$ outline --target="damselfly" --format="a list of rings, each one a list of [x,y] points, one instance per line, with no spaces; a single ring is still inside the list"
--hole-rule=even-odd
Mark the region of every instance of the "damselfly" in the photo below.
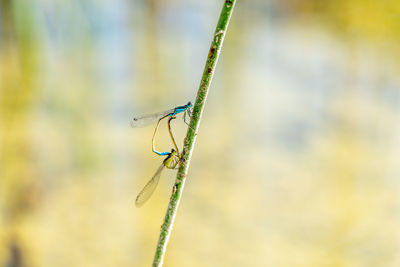
[[[139,127],[143,127],[156,122],[157,120],[157,124],[153,135],[152,142],[152,148],[153,152],[157,154],[162,156],[171,154],[168,152],[160,152],[155,149],[155,139],[158,128],[161,121],[169,116],[168,127],[169,133],[174,144],[176,150],[179,156],[177,147],[172,134],[170,125],[170,121],[175,118],[176,115],[183,112],[184,114],[183,121],[188,125],[189,125],[186,120],[186,116],[191,117],[191,111],[192,103],[188,102],[186,105],[180,106],[161,112],[137,117],[133,117],[131,121],[131,126],[135,128]]]
[[[171,152],[168,152],[167,156],[163,161],[162,163],[153,176],[147,183],[137,196],[135,203],[137,207],[139,207],[143,205],[151,196],[155,190],[159,181],[161,174],[165,167],[171,169],[175,169],[180,160],[180,158],[179,154],[175,149],[171,149]]]

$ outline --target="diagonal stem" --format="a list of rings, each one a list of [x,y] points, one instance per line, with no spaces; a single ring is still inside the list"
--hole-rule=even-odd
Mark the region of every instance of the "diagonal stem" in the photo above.
[[[182,194],[189,167],[192,154],[204,107],[208,92],[222,46],[226,32],[233,10],[236,0],[225,0],[213,37],[197,95],[190,122],[184,142],[183,153],[182,151],[181,161],[166,214],[162,226],[153,262],[153,267],[162,266],[168,240],[171,233],[173,224]]]

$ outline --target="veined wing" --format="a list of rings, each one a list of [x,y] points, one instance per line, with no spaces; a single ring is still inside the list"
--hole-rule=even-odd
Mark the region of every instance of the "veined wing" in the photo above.
[[[151,114],[135,117],[133,117],[130,123],[131,126],[135,128],[146,126],[150,124],[154,123],[160,119],[161,118],[169,114],[174,112],[174,108],[162,112]]]
[[[135,203],[137,207],[140,207],[141,206],[150,198],[158,184],[162,171],[164,168],[165,167],[163,163],[162,163],[153,176],[140,192],[137,197]]]

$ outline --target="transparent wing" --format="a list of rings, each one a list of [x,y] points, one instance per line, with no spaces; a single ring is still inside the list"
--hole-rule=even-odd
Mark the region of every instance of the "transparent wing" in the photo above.
[[[162,163],[153,176],[150,180],[144,187],[140,192],[137,197],[135,203],[137,207],[140,207],[141,206],[150,198],[158,184],[162,171],[164,168],[165,167],[163,163]]]
[[[135,128],[139,127],[143,127],[156,122],[157,121],[161,118],[165,116],[170,113],[174,112],[174,109],[170,109],[165,111],[157,113],[134,117],[131,120],[130,125]]]

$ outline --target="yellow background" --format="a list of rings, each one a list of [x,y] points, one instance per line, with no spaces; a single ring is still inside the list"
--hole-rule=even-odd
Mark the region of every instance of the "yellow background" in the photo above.
[[[400,2],[371,0],[331,1],[306,0],[264,1],[238,0],[228,32],[203,116],[183,197],[165,258],[165,266],[271,266],[275,267],[400,266],[400,183],[400,81],[399,70]],[[128,127],[132,116],[161,111],[194,100],[222,1],[155,1],[74,1],[17,0],[0,2],[0,266],[64,267],[75,266],[150,266],[176,172],[166,169],[152,198],[138,210],[134,204],[136,195],[156,170],[163,159],[151,153],[152,126],[136,129]],[[172,146],[163,123],[157,140],[160,150],[169,151]],[[179,118],[173,122],[173,131],[181,148],[186,125]]]

